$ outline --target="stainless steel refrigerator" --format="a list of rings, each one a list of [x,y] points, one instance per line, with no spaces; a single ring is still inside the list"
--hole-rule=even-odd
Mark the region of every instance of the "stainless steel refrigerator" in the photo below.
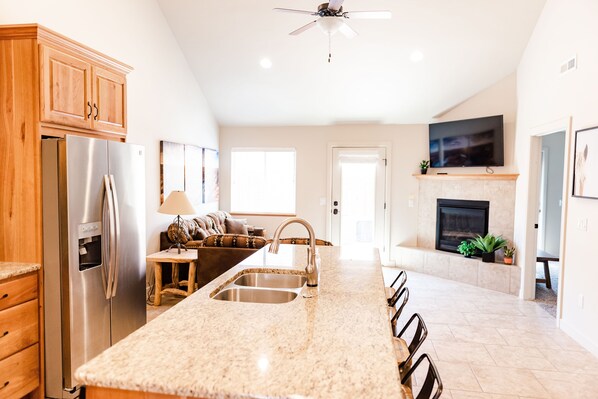
[[[65,139],[47,139],[42,141],[42,167],[43,195],[45,339],[45,376],[46,398],[73,398],[79,396],[79,386],[73,375],[77,368],[146,323],[145,292],[146,271],[145,220],[145,158],[143,146],[67,135]]]

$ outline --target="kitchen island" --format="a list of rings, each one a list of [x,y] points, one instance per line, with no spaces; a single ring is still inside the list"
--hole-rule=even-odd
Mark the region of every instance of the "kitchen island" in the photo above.
[[[402,398],[387,309],[381,266],[377,250],[357,250],[339,247],[319,247],[321,262],[321,278],[316,296],[307,298],[300,295],[290,302],[275,304],[237,302],[212,299],[213,295],[246,271],[277,271],[281,273],[300,273],[306,265],[307,246],[281,245],[279,254],[272,254],[262,249],[174,307],[78,369],[76,375],[77,381],[87,386],[87,397],[157,398],[170,397],[231,398],[264,397],[289,398]]]

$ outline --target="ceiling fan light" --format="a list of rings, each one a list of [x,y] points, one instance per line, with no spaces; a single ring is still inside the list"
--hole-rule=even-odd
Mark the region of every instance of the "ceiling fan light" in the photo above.
[[[333,35],[338,32],[338,31],[344,23],[340,18],[336,17],[322,17],[317,20],[317,25],[322,31],[324,33],[328,35]]]

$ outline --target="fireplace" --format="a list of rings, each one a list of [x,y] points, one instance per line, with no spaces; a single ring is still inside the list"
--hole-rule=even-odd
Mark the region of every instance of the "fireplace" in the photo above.
[[[436,249],[451,252],[458,252],[457,247],[461,241],[476,237],[478,235],[485,236],[488,232],[489,201],[454,200],[448,199],[437,199],[436,240]]]

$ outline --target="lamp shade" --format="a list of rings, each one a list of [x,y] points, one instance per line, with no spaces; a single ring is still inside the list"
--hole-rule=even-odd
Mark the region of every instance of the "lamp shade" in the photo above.
[[[174,215],[191,215],[197,213],[184,191],[172,191],[164,202],[161,206],[158,211],[160,213]]]

